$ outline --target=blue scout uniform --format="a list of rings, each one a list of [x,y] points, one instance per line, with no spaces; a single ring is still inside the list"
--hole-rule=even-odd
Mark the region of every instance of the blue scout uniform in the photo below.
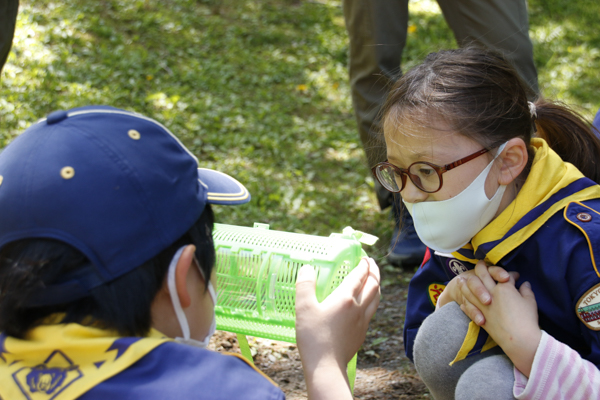
[[[473,268],[478,260],[484,260],[491,265],[498,265],[509,271],[517,271],[521,274],[516,286],[528,280],[536,297],[540,328],[575,350],[584,358],[600,367],[600,233],[600,186],[582,175],[572,164],[566,163],[541,139],[532,139],[535,155],[531,171],[524,185],[513,202],[495,219],[477,234],[468,245],[451,254],[428,253],[424,262],[410,282],[404,331],[404,342],[407,355],[412,361],[414,339],[423,320],[434,311],[438,296],[450,280],[462,272]],[[454,362],[496,345],[483,329],[471,322],[467,335]]]
[[[284,395],[271,380],[241,358],[174,342],[153,329],[148,337],[117,337],[106,331],[77,324],[43,325],[30,330],[25,341],[0,334],[0,398],[15,400],[55,400],[80,399],[84,400],[127,399],[161,400],[170,399],[194,399],[227,400],[231,399],[278,400],[285,399]]]

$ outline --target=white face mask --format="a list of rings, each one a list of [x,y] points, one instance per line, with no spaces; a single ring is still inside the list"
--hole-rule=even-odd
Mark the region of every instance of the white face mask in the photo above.
[[[410,203],[403,201],[412,217],[417,234],[424,244],[434,250],[444,253],[452,253],[466,244],[482,229],[492,220],[497,211],[507,185],[500,185],[492,199],[488,199],[485,190],[485,181],[495,160],[505,147],[505,142],[498,150],[494,158],[469,186],[456,196],[442,201],[428,201],[416,203]]]
[[[213,311],[212,322],[206,337],[201,341],[190,338],[190,331],[186,316],[182,309],[176,289],[175,280],[175,274],[176,266],[186,246],[184,246],[177,251],[170,264],[168,272],[168,280],[167,282],[171,299],[183,336],[175,338],[175,341],[198,347],[205,348],[208,344],[212,336],[216,330],[216,318],[214,308],[217,301],[217,295],[209,278],[208,283],[208,289],[213,305]],[[202,270],[200,269],[198,261],[194,257],[195,263],[196,263],[203,278],[206,279]]]

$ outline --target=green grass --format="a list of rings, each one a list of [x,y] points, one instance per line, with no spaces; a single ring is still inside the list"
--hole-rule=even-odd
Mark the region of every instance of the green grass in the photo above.
[[[373,185],[357,135],[347,80],[347,42],[340,1],[256,0],[116,0],[59,2],[48,0],[22,0],[13,51],[3,72],[0,88],[0,147],[4,145],[34,121],[52,111],[90,104],[108,104],[146,114],[164,123],[197,155],[203,165],[230,173],[248,186],[253,196],[251,204],[237,208],[217,207],[218,222],[244,225],[260,222],[271,224],[272,229],[327,235],[348,225],[382,237],[373,254],[383,255],[393,229],[387,212],[381,214],[371,189]],[[600,37],[596,30],[600,4],[595,0],[531,0],[530,5],[531,31],[543,94],[578,106],[589,118],[600,106],[598,90],[600,79]],[[456,46],[435,2],[422,0],[411,2],[411,30],[403,61],[404,69],[419,63],[430,51]]]

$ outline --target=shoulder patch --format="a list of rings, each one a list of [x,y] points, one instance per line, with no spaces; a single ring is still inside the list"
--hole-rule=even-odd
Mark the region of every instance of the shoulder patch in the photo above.
[[[429,298],[434,308],[435,308],[439,297],[441,293],[442,293],[446,286],[444,284],[438,283],[431,283],[428,288],[428,292]]]
[[[576,305],[576,313],[580,320],[590,329],[596,331],[600,331],[600,284],[597,284],[585,293],[579,300]]]
[[[598,268],[600,261],[600,213],[584,204],[579,202],[570,202],[564,210],[564,217],[566,221],[580,230],[585,237],[589,246],[591,261],[594,269],[598,277],[600,277],[600,272]]]

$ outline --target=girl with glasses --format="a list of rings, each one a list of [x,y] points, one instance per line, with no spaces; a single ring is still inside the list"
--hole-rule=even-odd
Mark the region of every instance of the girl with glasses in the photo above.
[[[589,124],[564,105],[541,99],[528,103],[525,86],[511,65],[499,54],[476,48],[465,48],[430,54],[423,63],[402,76],[392,88],[382,112],[383,130],[388,160],[373,167],[374,176],[388,190],[399,194],[413,219],[419,238],[429,247],[424,262],[410,282],[403,342],[407,353],[435,399],[596,398],[600,395],[600,200],[600,141]]]

